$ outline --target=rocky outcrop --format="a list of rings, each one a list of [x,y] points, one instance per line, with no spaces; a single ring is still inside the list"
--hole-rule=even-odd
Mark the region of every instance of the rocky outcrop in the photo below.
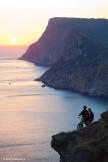
[[[65,45],[64,51],[61,58],[57,61],[57,63],[53,65],[53,67],[44,74],[44,75],[37,79],[38,80],[43,82],[49,86],[59,89],[65,89],[74,91],[91,95],[96,96],[101,96],[108,97],[108,48],[101,44],[93,42],[92,40],[86,37],[82,36],[82,34],[77,31],[76,32],[74,28],[70,33],[70,34]]]
[[[85,36],[97,41],[104,43],[108,43],[108,20],[106,19],[93,19],[75,18],[54,18],[50,19],[45,31],[42,35],[40,39],[38,41],[31,45],[29,47],[25,54],[20,58],[19,59],[27,60],[32,62],[38,65],[46,66],[50,66],[56,62],[61,56],[63,54],[64,46],[71,31],[74,28],[79,31],[79,32]]]
[[[90,126],[83,128],[84,129],[80,132],[75,131],[66,133],[62,133],[52,136],[51,146],[54,150],[58,152],[60,156],[60,162],[107,162],[108,160],[108,120],[108,111],[101,115],[101,119],[98,121],[91,124]]]

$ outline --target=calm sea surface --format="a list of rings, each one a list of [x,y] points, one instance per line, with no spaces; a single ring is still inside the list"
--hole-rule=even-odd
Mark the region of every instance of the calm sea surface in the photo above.
[[[42,83],[33,80],[38,77],[44,73],[47,69],[47,68],[36,66],[34,64],[24,61],[16,60],[11,57],[2,54],[0,57],[0,161],[16,161],[29,162],[59,162],[59,155],[50,147],[51,137],[53,135],[63,131],[70,131],[75,130],[78,122],[79,122],[78,115],[82,109],[83,105],[88,105],[86,106],[91,107],[95,115],[95,120],[100,119],[100,114],[108,109],[108,99],[103,99],[84,96],[76,93],[65,91],[52,89],[47,87],[43,88],[41,87]]]

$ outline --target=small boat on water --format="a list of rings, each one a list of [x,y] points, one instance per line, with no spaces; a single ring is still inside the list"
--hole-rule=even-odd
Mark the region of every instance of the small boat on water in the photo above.
[[[44,84],[40,87],[45,87],[47,85]]]

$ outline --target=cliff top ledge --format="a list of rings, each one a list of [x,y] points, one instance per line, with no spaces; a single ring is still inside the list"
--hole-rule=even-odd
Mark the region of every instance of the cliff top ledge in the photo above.
[[[101,120],[100,118],[97,122],[93,122],[90,126],[84,128],[82,132],[80,132],[80,133],[76,131],[70,132],[65,133],[65,132],[52,136],[51,146],[54,150],[58,152],[60,156],[60,162],[107,162],[108,160],[108,120],[108,111],[106,112],[101,114]]]
[[[66,19],[72,19],[77,20],[75,19],[80,20],[80,19],[87,20],[104,20],[102,21],[107,20],[108,20],[108,19],[104,18],[91,18],[93,17],[89,18],[82,18],[78,17],[80,18],[76,17],[53,17],[48,20],[51,21],[55,20],[53,21],[58,20],[66,20],[64,19],[68,20]]]

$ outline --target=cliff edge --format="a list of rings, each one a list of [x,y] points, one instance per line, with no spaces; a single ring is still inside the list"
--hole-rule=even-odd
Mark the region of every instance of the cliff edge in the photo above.
[[[89,126],[84,128],[82,132],[77,132],[77,131],[65,133],[62,133],[52,136],[51,146],[54,150],[58,152],[60,156],[60,162],[107,162],[108,160],[108,111],[102,114],[101,115],[101,119],[96,122],[93,123]]]

